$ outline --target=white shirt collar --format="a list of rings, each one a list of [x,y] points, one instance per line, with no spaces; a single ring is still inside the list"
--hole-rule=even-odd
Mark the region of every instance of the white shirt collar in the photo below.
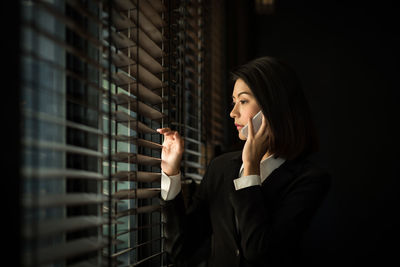
[[[270,156],[260,162],[260,173],[261,183],[263,183],[268,176],[277,168],[286,161],[285,160],[285,159],[279,157],[275,159],[272,154]],[[239,177],[242,177],[243,171],[243,167],[244,169],[243,162],[239,172]]]

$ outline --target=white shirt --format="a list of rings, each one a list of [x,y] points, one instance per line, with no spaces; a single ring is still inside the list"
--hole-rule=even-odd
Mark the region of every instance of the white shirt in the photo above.
[[[253,175],[243,176],[243,163],[239,172],[238,178],[233,181],[235,189],[238,190],[252,186],[260,186],[273,171],[286,161],[282,158],[274,158],[272,155],[265,159],[260,162],[260,175]],[[181,174],[170,176],[166,175],[162,170],[161,172],[161,195],[164,200],[172,200],[178,195],[181,190]]]

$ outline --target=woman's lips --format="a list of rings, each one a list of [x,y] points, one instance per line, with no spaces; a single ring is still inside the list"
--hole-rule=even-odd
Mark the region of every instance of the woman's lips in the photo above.
[[[238,131],[239,130],[244,127],[242,126],[244,125],[237,124],[235,124],[235,125]]]

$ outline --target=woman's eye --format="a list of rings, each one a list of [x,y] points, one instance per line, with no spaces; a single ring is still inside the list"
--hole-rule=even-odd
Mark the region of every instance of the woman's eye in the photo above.
[[[239,103],[241,104],[245,104],[249,102],[246,100],[240,100]],[[231,102],[231,106],[235,106],[237,104],[235,102]]]

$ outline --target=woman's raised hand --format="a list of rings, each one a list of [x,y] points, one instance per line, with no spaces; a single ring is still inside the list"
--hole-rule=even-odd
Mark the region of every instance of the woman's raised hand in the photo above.
[[[260,162],[263,157],[267,151],[267,139],[268,135],[267,124],[264,114],[262,118],[262,123],[258,131],[254,134],[252,118],[249,118],[248,125],[248,136],[243,149],[242,154],[242,159],[244,167],[244,176],[255,174],[260,176]]]
[[[184,141],[177,131],[173,131],[169,128],[161,128],[156,131],[164,135],[164,141],[162,146],[161,163],[161,167],[164,173],[170,176],[175,175],[179,173],[181,161],[184,150]]]

